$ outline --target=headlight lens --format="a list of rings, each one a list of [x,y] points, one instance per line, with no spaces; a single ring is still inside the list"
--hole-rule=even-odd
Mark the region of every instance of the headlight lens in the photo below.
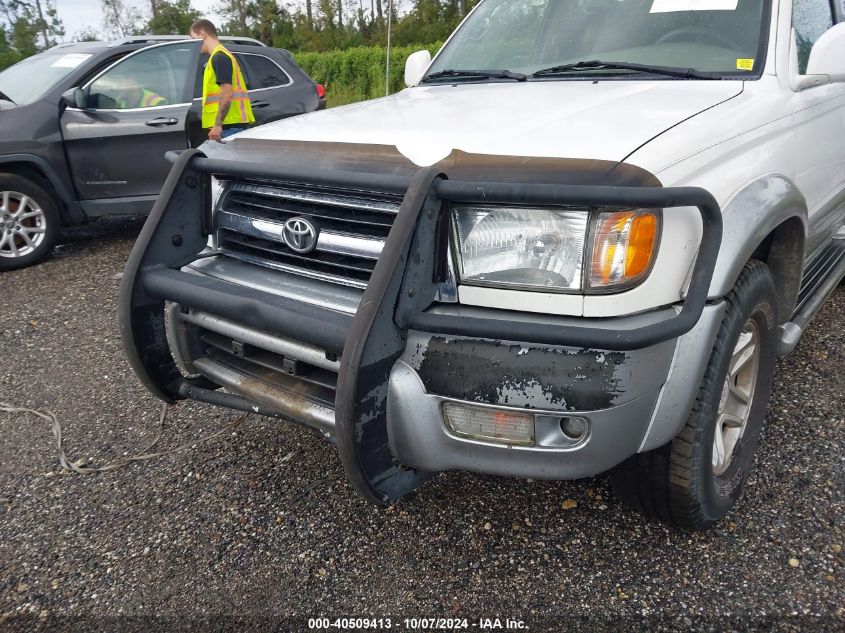
[[[660,210],[642,209],[603,212],[583,210],[454,205],[451,210],[460,279],[463,284],[510,287],[563,292],[604,292],[623,289],[639,282],[648,275],[658,244]]]
[[[505,286],[528,286],[551,290],[579,290],[582,286],[582,266],[589,215],[587,211],[467,206],[453,206],[452,213],[459,256],[459,270],[462,281],[475,284]]]

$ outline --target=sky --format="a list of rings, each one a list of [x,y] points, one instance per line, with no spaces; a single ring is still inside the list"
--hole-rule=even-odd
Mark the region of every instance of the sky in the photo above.
[[[64,24],[66,33],[65,40],[71,40],[75,34],[84,30],[90,26],[101,31],[103,19],[100,0],[56,0],[58,13]],[[216,0],[192,0],[193,6],[203,13],[209,12],[207,16],[214,21],[216,16],[211,11],[211,7],[216,4]],[[148,10],[148,2],[127,2],[143,10]]]

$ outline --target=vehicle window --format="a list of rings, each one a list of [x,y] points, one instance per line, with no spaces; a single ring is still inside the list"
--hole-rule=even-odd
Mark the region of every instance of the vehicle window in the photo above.
[[[252,79],[252,85],[249,89],[256,89],[278,87],[290,84],[290,79],[284,70],[272,60],[262,55],[254,54],[244,54],[239,57],[246,72]]]
[[[248,69],[246,68],[245,55],[235,53],[234,55],[241,71],[244,82],[248,91],[256,87],[252,84],[254,83],[251,77]]]
[[[829,0],[793,0],[793,28],[795,29],[798,54],[799,70],[800,74],[805,74],[812,47],[822,34],[828,30],[833,24],[833,17]]]
[[[92,54],[72,53],[40,54],[26,59],[0,72],[0,91],[3,95],[0,100],[18,105],[26,105],[39,100],[57,84],[78,67],[92,57]]]
[[[449,69],[464,70],[508,70],[530,73],[553,66],[595,60],[686,68],[719,73],[747,72],[753,69],[755,60],[764,57],[760,41],[766,29],[766,2],[762,0],[697,0],[693,2],[669,0],[485,0],[467,19],[432,65],[430,73]]]
[[[128,57],[94,81],[90,87],[89,96],[92,107],[110,109],[129,109],[178,104],[183,102],[185,85],[191,71],[191,64],[195,50],[189,45],[167,45],[145,49]]]
[[[105,70],[130,53],[126,52],[122,52],[118,54],[101,60],[95,65],[90,68],[86,72],[78,81],[79,85],[85,85],[96,77]]]

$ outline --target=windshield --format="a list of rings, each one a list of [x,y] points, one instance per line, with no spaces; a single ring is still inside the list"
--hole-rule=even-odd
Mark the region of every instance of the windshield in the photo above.
[[[428,74],[450,70],[488,69],[508,70],[531,75],[537,71],[588,60],[689,69],[734,75],[758,71],[763,62],[765,0],[483,0],[435,60]],[[630,69],[582,69],[559,71],[568,77],[578,74],[632,74]]]
[[[72,54],[42,54],[28,58],[0,72],[0,99],[7,99],[17,105],[24,105],[37,101],[78,66],[91,57],[91,55],[78,53]]]

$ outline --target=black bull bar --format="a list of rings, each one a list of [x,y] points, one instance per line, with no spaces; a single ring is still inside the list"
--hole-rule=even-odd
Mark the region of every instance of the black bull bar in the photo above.
[[[415,489],[429,475],[396,464],[389,447],[386,423],[386,405],[389,373],[404,349],[408,329],[431,333],[606,350],[635,350],[677,337],[692,329],[704,308],[723,232],[720,208],[710,192],[693,187],[611,186],[473,182],[449,179],[449,170],[440,164],[421,169],[411,177],[344,172],[298,173],[292,169],[207,158],[198,150],[187,150],[178,157],[128,259],[120,290],[119,316],[124,346],[133,369],[150,392],[166,402],[190,398],[243,410],[269,413],[266,409],[241,396],[220,392],[209,381],[182,377],[170,352],[165,331],[164,304],[166,300],[202,309],[272,333],[318,346],[341,357],[335,401],[335,439],[346,473],[359,492],[375,503],[386,503]],[[676,316],[627,331],[575,326],[551,321],[527,325],[513,321],[431,312],[435,294],[438,262],[435,252],[443,201],[487,204],[564,205],[619,208],[641,207],[650,208],[697,207],[703,221],[703,234],[687,293]],[[402,204],[354,317],[181,271],[206,247],[211,227],[210,174],[404,193]]]

